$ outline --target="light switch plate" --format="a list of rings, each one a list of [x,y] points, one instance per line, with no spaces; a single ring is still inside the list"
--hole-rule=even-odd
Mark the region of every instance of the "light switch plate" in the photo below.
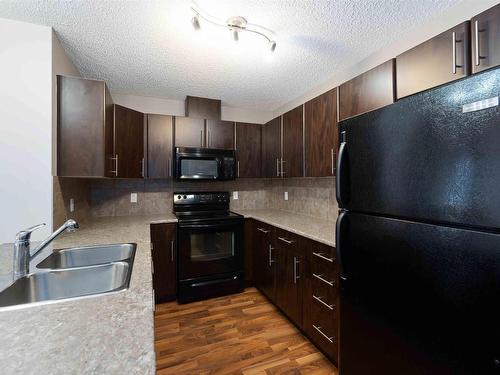
[[[233,200],[238,200],[239,198],[238,191],[233,191]]]
[[[287,201],[288,199],[288,193],[286,190],[284,193],[284,200]]]
[[[70,212],[74,212],[75,209],[74,200],[73,198],[70,198],[69,208]]]
[[[131,203],[137,203],[137,193],[131,193],[130,200]]]

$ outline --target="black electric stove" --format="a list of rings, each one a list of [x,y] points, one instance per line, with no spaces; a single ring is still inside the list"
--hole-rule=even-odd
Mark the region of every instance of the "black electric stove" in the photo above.
[[[181,303],[241,292],[244,287],[244,256],[243,235],[244,217],[229,211],[229,192],[174,192],[173,210],[178,220],[178,299]]]

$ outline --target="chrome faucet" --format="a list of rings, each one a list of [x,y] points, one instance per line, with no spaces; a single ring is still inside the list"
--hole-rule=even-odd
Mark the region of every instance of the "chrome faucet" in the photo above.
[[[30,252],[30,241],[32,232],[46,225],[45,223],[40,224],[21,231],[17,233],[14,245],[13,277],[14,281],[24,276],[29,273],[29,264],[31,259],[33,258],[63,232],[67,231],[72,232],[79,228],[78,224],[74,219],[69,219],[50,236],[34,249],[33,255]]]

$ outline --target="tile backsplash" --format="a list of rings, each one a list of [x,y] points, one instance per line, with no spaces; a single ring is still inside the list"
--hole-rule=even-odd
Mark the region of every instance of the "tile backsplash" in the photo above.
[[[237,191],[240,199],[234,200],[231,193],[231,209],[263,209],[267,208],[278,209],[325,219],[334,220],[337,214],[337,206],[335,198],[335,182],[334,177],[319,178],[263,179],[239,179],[235,181],[215,182],[183,182],[168,180],[84,179],[67,179],[55,178],[54,186],[54,225],[65,220],[69,213],[68,207],[70,195],[74,196],[77,209],[75,217],[80,216],[80,220],[85,220],[89,217],[118,216],[160,214],[172,211],[172,199],[174,191]],[[130,193],[137,193],[137,203],[130,203]],[[284,199],[284,192],[288,192],[288,200]]]

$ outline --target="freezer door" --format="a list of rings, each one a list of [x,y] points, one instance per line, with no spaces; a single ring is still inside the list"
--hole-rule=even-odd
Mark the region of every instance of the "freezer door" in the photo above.
[[[499,374],[500,368],[500,235],[360,214],[342,213],[337,224],[337,255],[341,265],[340,330],[340,371],[341,375],[438,374]]]
[[[346,141],[339,153],[337,185],[340,206],[352,211],[404,218],[414,218],[444,223],[457,223],[469,226],[500,228],[500,115],[498,106],[471,112],[462,113],[463,105],[489,98],[496,98],[500,92],[500,70],[497,69],[403,99],[389,106],[342,122],[341,129],[346,131]]]

